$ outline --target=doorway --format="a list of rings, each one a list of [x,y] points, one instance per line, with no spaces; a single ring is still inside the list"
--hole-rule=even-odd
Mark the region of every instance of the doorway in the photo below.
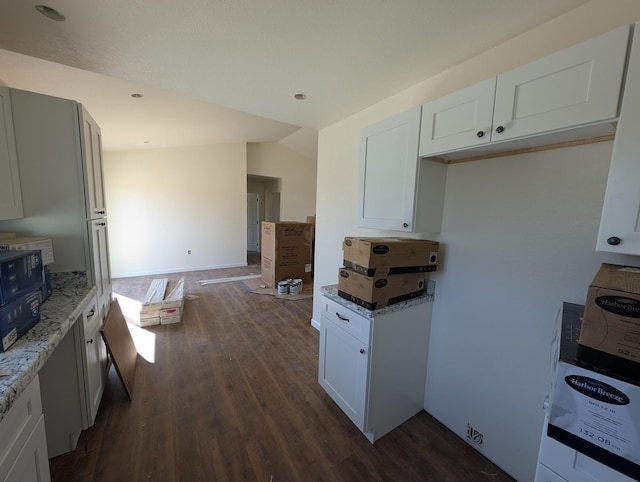
[[[247,192],[247,252],[258,252],[260,244],[260,221],[259,217],[260,209],[260,193]]]

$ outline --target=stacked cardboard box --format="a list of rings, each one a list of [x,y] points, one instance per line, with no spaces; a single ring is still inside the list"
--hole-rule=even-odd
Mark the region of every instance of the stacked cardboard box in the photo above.
[[[339,269],[338,286],[338,295],[370,310],[376,309],[423,295],[425,291],[426,279],[425,273],[435,271],[437,267],[439,243],[434,241],[403,238],[369,238],[345,237],[343,244],[343,268]]]
[[[41,291],[43,283],[43,269],[40,251],[0,251],[0,352],[7,350],[17,339],[25,333],[40,320]]]
[[[302,279],[303,283],[311,283],[312,259],[312,247],[313,227],[310,223],[294,222],[269,222],[263,221],[261,233],[261,270],[262,280],[271,287],[276,287],[278,282],[288,279]]]
[[[139,325],[143,327],[164,324],[170,324],[180,322],[184,306],[184,277],[178,280],[170,283],[167,278],[153,279],[143,301],[140,312],[140,320]],[[168,285],[172,289],[166,294]]]
[[[52,294],[51,275],[50,269],[55,260],[52,239],[47,237],[19,237],[14,233],[0,233],[0,250],[40,250],[42,259],[43,269],[43,282],[41,290],[42,302],[46,301]]]
[[[42,264],[46,266],[50,265],[54,263],[54,256],[53,243],[51,238],[43,237],[18,237],[14,235],[11,237],[0,238],[0,250],[41,250]]]
[[[589,286],[580,335],[577,356],[577,361],[590,368],[636,383],[640,383],[640,268],[620,265],[603,264]]]

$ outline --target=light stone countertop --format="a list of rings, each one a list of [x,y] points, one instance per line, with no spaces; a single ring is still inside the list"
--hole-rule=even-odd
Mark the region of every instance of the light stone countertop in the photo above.
[[[342,305],[346,308],[356,312],[365,317],[372,319],[377,316],[401,310],[415,305],[434,301],[435,287],[435,281],[431,280],[427,280],[427,285],[424,296],[422,296],[373,310],[370,310],[339,296],[337,284],[333,285],[322,286],[320,289],[322,295]]]
[[[9,371],[10,375],[0,377],[0,420],[2,420],[15,401],[33,379],[73,325],[85,306],[96,293],[96,288],[88,287],[86,272],[71,272],[67,273],[52,273],[52,296],[41,305],[41,320],[10,347],[6,352],[0,353],[0,370]]]

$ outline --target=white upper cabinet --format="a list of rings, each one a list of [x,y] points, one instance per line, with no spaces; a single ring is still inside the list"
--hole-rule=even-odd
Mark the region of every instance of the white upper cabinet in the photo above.
[[[102,159],[101,131],[99,126],[82,105],[78,103],[78,112],[81,129],[81,134],[80,138],[83,155],[86,200],[87,206],[87,219],[93,219],[106,216]]]
[[[420,141],[420,156],[436,156],[452,160],[475,155],[531,147],[615,133],[610,121],[617,119],[629,38],[630,26],[624,26],[617,29],[502,74],[496,77],[423,105],[423,128]]]
[[[640,255],[640,189],[638,185],[640,178],[640,24],[636,24],[634,37],[630,55],[621,111],[615,139],[597,243],[597,250],[625,254]]]
[[[10,92],[8,87],[0,86],[0,198],[0,219],[11,219],[23,217],[23,209],[17,157],[10,97]]]
[[[421,107],[419,106],[365,128],[361,131],[360,150],[359,181],[357,224],[360,227],[411,232],[439,232],[441,223],[446,165],[432,161],[421,161],[418,157],[418,148],[420,131]]]
[[[615,119],[617,116],[629,38],[629,26],[624,26],[498,76],[496,91],[492,140],[504,140]]]
[[[422,122],[420,138],[420,156],[432,153],[445,152],[490,143],[491,135],[496,81],[495,77],[437,99],[423,105],[422,114]]]

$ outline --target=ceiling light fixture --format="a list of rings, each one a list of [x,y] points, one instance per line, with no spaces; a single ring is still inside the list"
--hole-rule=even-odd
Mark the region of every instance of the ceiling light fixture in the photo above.
[[[294,94],[294,98],[297,100],[303,100],[307,99],[307,95],[301,92],[297,92],[299,93]]]
[[[133,93],[132,92],[131,97],[138,99],[136,98],[142,98],[143,96],[143,94],[137,93]]]
[[[35,7],[38,12],[50,19],[55,21],[62,22],[66,20],[65,16],[55,9],[44,5],[36,5]]]

